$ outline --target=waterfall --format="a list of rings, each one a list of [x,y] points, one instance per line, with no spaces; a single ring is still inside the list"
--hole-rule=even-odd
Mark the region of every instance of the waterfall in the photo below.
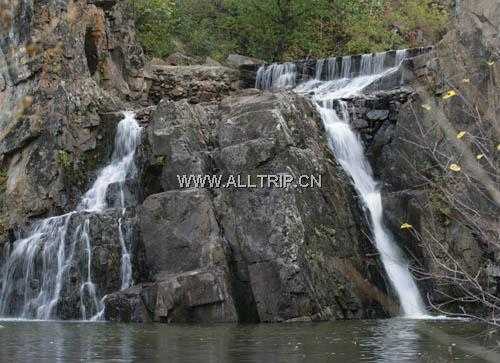
[[[316,74],[316,79],[297,86],[294,91],[312,97],[321,116],[328,138],[330,147],[341,166],[350,177],[355,188],[367,210],[376,247],[392,287],[396,293],[405,317],[420,318],[425,316],[426,310],[415,282],[411,274],[407,263],[383,223],[383,210],[381,194],[373,175],[370,165],[364,154],[363,145],[359,136],[352,129],[349,124],[350,119],[346,104],[342,99],[362,92],[364,88],[383,77],[399,71],[399,67],[406,55],[406,51],[396,51],[394,68],[384,69],[386,53],[369,54],[361,56],[359,77],[351,78],[351,57],[342,57],[342,66],[340,75],[343,80],[318,82],[318,70]],[[277,89],[277,85],[270,84],[269,87],[260,87],[266,89]],[[335,105],[340,109],[340,117],[336,110]],[[318,63],[322,68],[325,62]]]
[[[378,74],[382,73],[384,69],[384,66],[386,55],[385,51],[380,53],[376,53],[373,57],[372,74]]]
[[[122,207],[124,211],[123,185],[127,177],[133,176],[135,172],[134,157],[136,148],[140,138],[141,129],[132,112],[124,112],[124,118],[118,123],[113,154],[110,163],[99,174],[91,188],[85,193],[76,210],[63,215],[47,218],[36,223],[28,237],[14,241],[12,251],[6,260],[1,271],[0,316],[13,316],[26,319],[33,318],[46,320],[58,316],[53,312],[61,298],[61,292],[68,288],[70,270],[75,267],[80,269],[81,283],[79,293],[81,318],[85,320],[91,319],[96,320],[101,316],[103,307],[98,290],[92,279],[92,242],[90,234],[90,214],[100,213],[108,208],[106,197],[110,184],[118,183],[120,190]],[[121,217],[118,222],[118,233],[122,252],[121,269],[121,288],[128,288],[131,283],[131,269],[130,255],[123,237]],[[78,215],[86,216],[72,234],[68,234],[68,228],[72,219]],[[74,256],[77,250],[82,250],[82,256]],[[83,264],[77,263],[84,260]]]
[[[407,55],[407,50],[405,49],[401,50],[397,50],[396,53],[395,58],[395,62],[394,66],[399,67]]]
[[[374,240],[385,270],[398,297],[405,315],[411,317],[417,317],[425,314],[425,308],[417,287],[410,273],[407,265],[390,235],[383,225],[383,214],[381,194],[373,177],[371,168],[364,154],[362,143],[359,137],[350,127],[346,105],[343,101],[339,102],[344,118],[339,118],[334,108],[329,108],[318,105],[317,107],[321,115],[329,140],[330,146],[337,160],[351,178],[354,186],[369,212]]]
[[[351,72],[351,56],[344,56],[343,58],[342,56],[341,73],[341,78],[350,78]]]
[[[360,71],[359,74],[360,76],[373,74],[372,73],[372,63],[373,65],[372,59],[372,55],[370,54],[363,54],[361,57]]]
[[[293,63],[285,63],[283,64],[272,64],[268,66],[264,66],[259,68],[257,72],[256,79],[256,88],[271,89],[271,88],[278,89],[290,88],[295,86],[297,73],[296,70],[296,65]]]

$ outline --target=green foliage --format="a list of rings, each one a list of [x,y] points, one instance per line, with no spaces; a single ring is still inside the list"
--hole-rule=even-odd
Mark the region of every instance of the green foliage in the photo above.
[[[59,150],[57,154],[57,162],[61,168],[67,172],[72,170],[73,166],[73,162],[70,155],[67,151],[63,150]]]
[[[221,60],[232,51],[270,61],[281,61],[300,58],[328,56],[344,53],[360,53],[386,50],[406,46],[417,46],[424,42],[433,42],[442,32],[447,20],[447,11],[436,4],[436,0],[130,0],[133,6],[140,40],[147,53],[161,58],[175,50],[201,56],[209,56]]]
[[[175,19],[174,15],[175,7],[175,0],[129,0],[132,6],[134,13],[137,30],[138,38],[146,53],[161,57],[167,55],[174,50],[173,38],[172,37]]]

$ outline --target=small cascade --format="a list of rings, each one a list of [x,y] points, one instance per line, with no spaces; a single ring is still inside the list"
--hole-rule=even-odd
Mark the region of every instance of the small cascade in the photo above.
[[[81,241],[83,243],[86,260],[86,269],[85,273],[86,279],[82,284],[80,288],[80,304],[81,316],[83,320],[98,320],[104,307],[101,301],[97,298],[96,287],[92,280],[92,253],[91,240],[89,234],[89,219],[87,219],[83,222],[83,226],[81,229]]]
[[[337,64],[337,58],[328,58],[326,59],[321,59],[317,61],[315,73],[315,80],[333,80],[338,78],[339,74]]]
[[[396,51],[394,67],[399,67],[407,55],[407,50],[405,49],[401,49],[403,50],[398,50]]]
[[[370,165],[364,154],[363,145],[359,136],[352,129],[349,124],[350,118],[346,103],[341,99],[361,93],[365,88],[386,76],[399,71],[399,67],[408,53],[404,50],[396,51],[394,66],[389,68],[385,67],[387,53],[366,54],[361,56],[358,76],[353,76],[352,69],[352,58],[348,56],[341,58],[340,80],[328,75],[327,80],[323,81],[324,65],[331,62],[326,60],[318,61],[314,80],[310,80],[298,85],[294,90],[299,93],[312,97],[321,116],[329,141],[329,145],[338,161],[349,176],[366,209],[370,221],[375,244],[388,277],[401,305],[402,310],[405,316],[415,318],[421,318],[426,316],[426,310],[416,284],[411,274],[407,263],[383,223],[383,211],[381,194],[373,175]],[[268,89],[280,89],[279,85],[271,83],[259,88]],[[335,105],[339,110],[341,116],[337,113]]]
[[[341,73],[341,78],[345,78],[347,79],[351,78],[351,56],[344,56],[343,58],[342,56]]]
[[[361,61],[359,75],[362,76],[373,74],[373,69],[372,65],[373,65],[372,59],[372,55],[370,54],[363,54],[361,57]]]
[[[6,260],[1,271],[0,316],[10,316],[27,319],[35,318],[45,320],[58,317],[55,311],[60,300],[62,292],[67,289],[71,272],[78,268],[81,279],[79,299],[81,318],[85,320],[97,320],[102,315],[103,307],[98,289],[92,278],[92,241],[90,233],[90,215],[103,212],[108,208],[106,197],[109,186],[116,183],[120,185],[121,201],[124,215],[125,209],[123,185],[127,177],[133,177],[135,172],[134,155],[140,138],[141,130],[132,112],[124,112],[124,119],[118,123],[114,150],[111,161],[99,174],[93,185],[84,195],[76,210],[61,216],[52,217],[40,221],[35,224],[29,236],[14,242],[12,251]],[[118,225],[122,253],[121,276],[121,288],[130,287],[132,272],[130,253],[127,248],[123,232],[122,220],[120,217]],[[72,233],[68,233],[68,227],[76,217],[84,217],[83,221],[78,224]]]
[[[385,52],[381,52],[379,53],[375,53],[373,56],[372,74],[378,74],[382,73],[384,69],[384,65],[386,57],[386,53]]]
[[[260,67],[257,73],[256,78],[256,88],[267,89],[280,89],[291,88],[295,86],[296,82],[297,72],[295,63],[285,63],[283,64],[272,64],[268,66],[264,66]]]
[[[325,62],[328,64],[328,59],[319,59],[316,64],[315,74],[315,78],[316,80],[320,80],[322,79],[322,75]]]

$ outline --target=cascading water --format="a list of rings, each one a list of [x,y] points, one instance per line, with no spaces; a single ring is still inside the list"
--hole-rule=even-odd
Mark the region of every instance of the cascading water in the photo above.
[[[257,88],[270,89],[272,88],[277,89],[290,88],[295,86],[296,78],[296,65],[293,63],[287,63],[283,64],[273,64],[269,66],[258,70],[257,79],[258,83]]]
[[[0,316],[11,316],[27,319],[33,318],[46,320],[54,317],[54,310],[61,298],[61,293],[67,286],[70,270],[78,265],[75,261],[75,250],[81,250],[84,256],[77,256],[86,263],[79,267],[82,281],[80,287],[80,303],[81,319],[99,320],[103,310],[103,305],[92,278],[92,242],[89,231],[90,225],[89,215],[103,212],[108,206],[106,200],[109,185],[118,183],[123,216],[125,210],[123,186],[126,179],[135,173],[134,154],[140,138],[141,130],[132,112],[124,112],[124,119],[119,122],[115,139],[115,147],[110,164],[101,171],[93,185],[84,195],[76,210],[61,216],[51,217],[36,223],[30,235],[26,238],[15,241],[12,250],[2,269],[0,300]],[[123,233],[122,218],[118,222],[118,233],[122,252],[121,267],[121,289],[129,287],[132,281],[132,271],[130,255],[126,245]],[[74,233],[68,235],[68,226],[75,215],[84,215],[88,216],[77,227]]]
[[[384,69],[386,53],[369,54],[361,56],[358,76],[351,79],[352,69],[352,57],[342,57],[340,75],[340,79],[327,77],[326,81],[321,82],[324,64],[330,64],[330,60],[318,61],[315,78],[297,86],[294,91],[307,95],[311,95],[321,116],[329,141],[330,146],[337,160],[352,180],[354,186],[368,212],[375,244],[390,282],[398,297],[405,317],[421,318],[426,316],[426,310],[417,287],[409,270],[408,265],[383,223],[383,211],[381,194],[373,177],[371,167],[364,154],[363,146],[359,136],[352,129],[349,124],[349,114],[346,103],[341,99],[357,94],[369,85],[391,73],[399,71],[399,67],[406,54],[405,50],[396,52],[394,66]],[[278,85],[273,83],[273,79],[266,79],[268,87],[262,87],[263,83],[257,80],[256,85],[264,89],[278,89]],[[336,104],[340,110],[341,118],[335,109]]]

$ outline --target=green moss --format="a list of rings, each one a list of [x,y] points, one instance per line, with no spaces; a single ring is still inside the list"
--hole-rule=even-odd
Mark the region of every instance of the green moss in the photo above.
[[[73,163],[72,159],[70,155],[67,151],[63,150],[59,150],[57,154],[57,162],[58,164],[65,172],[70,171],[73,169]]]

